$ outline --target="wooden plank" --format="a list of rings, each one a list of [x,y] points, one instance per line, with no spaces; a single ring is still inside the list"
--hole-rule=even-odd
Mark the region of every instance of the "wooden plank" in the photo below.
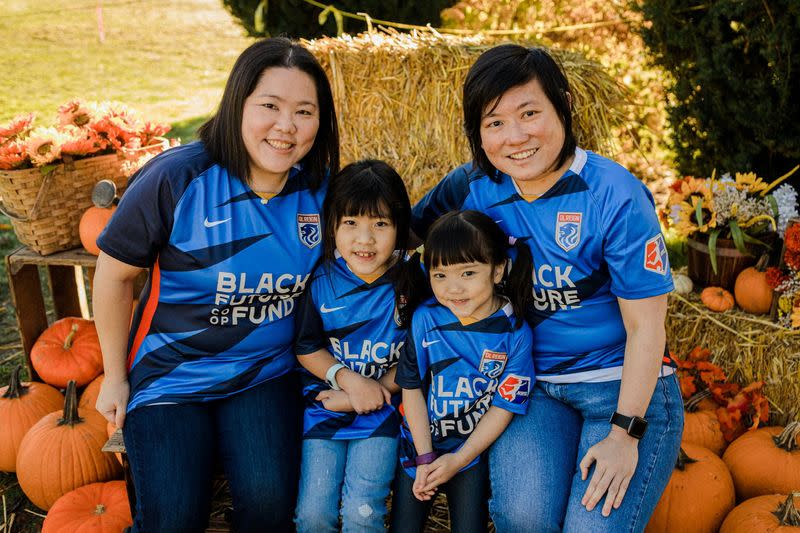
[[[208,527],[206,528],[205,533],[226,533],[231,531],[230,524],[222,517],[210,517]]]
[[[117,453],[126,453],[126,450],[123,437],[122,429],[117,429],[109,438],[102,448],[102,452]]]
[[[82,312],[81,303],[77,291],[83,289],[82,278],[80,287],[76,284],[75,270],[75,266],[59,265],[47,265],[49,289],[52,295],[55,312],[57,319],[68,317],[85,317]]]
[[[26,247],[22,247],[12,252],[8,257],[10,263],[14,269],[19,265],[31,264],[48,265],[61,265],[72,266],[77,265],[89,267],[94,267],[97,257],[88,253],[82,248],[75,249],[44,256],[33,251]]]
[[[48,326],[38,269],[35,265],[24,265],[17,268],[16,272],[12,272],[9,256],[6,256],[6,264],[10,291],[18,326],[26,363],[31,380],[41,381],[31,364],[30,353],[35,341]]]

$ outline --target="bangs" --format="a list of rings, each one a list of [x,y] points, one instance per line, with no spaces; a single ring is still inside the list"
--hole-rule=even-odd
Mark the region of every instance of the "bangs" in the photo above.
[[[430,270],[440,267],[474,262],[488,264],[494,264],[491,251],[487,245],[485,240],[475,228],[455,216],[436,226],[430,231],[424,247],[423,258],[426,269]]]
[[[342,203],[336,211],[339,215],[340,221],[343,217],[366,216],[390,219],[394,223],[391,209],[375,191],[363,188],[355,188],[346,195],[341,198]]]

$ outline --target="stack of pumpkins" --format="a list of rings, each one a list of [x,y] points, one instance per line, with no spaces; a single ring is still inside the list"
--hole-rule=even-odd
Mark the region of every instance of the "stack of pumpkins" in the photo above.
[[[65,318],[56,322],[39,337],[31,351],[31,364],[45,383],[20,382],[20,367],[16,368],[7,387],[0,388],[0,425],[4,430],[0,435],[0,471],[16,472],[20,487],[32,503],[44,510],[49,510],[43,525],[43,533],[74,531],[89,526],[94,531],[119,531],[132,523],[124,481],[114,481],[122,477],[121,464],[117,458],[100,450],[113,429],[94,407],[103,377],[103,367],[100,347],[94,321],[77,318]],[[78,387],[85,387],[78,401]],[[58,389],[65,389],[64,396]]]
[[[768,261],[768,255],[763,255],[755,266],[744,269],[736,278],[733,294],[722,287],[711,286],[704,288],[701,294],[701,300],[708,309],[715,312],[725,312],[737,305],[744,311],[754,314],[765,314],[771,311],[773,296],[773,290],[767,281],[766,268]],[[681,274],[673,275],[675,290],[678,294],[687,294],[692,291],[693,285],[691,280],[688,276]]]
[[[771,531],[800,531],[800,440],[800,423],[794,422],[784,427],[766,427],[746,432],[728,445],[725,439],[715,412],[717,406],[711,399],[705,399],[692,406],[696,411],[686,413],[684,432],[680,455],[669,483],[646,529],[646,533],[674,532],[687,533],[753,533]]]

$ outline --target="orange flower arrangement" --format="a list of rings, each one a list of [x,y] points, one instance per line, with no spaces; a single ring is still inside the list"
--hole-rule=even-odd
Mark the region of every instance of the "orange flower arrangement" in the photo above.
[[[33,128],[34,114],[18,116],[8,124],[0,125],[0,170],[12,170],[33,167],[43,167],[58,163],[64,158],[76,159],[119,152],[125,154],[129,160],[139,160],[143,152],[158,153],[172,144],[162,137],[170,130],[169,125],[140,120],[134,112],[121,104],[105,103],[87,103],[74,99],[60,106],[57,113],[57,127]]]
[[[716,414],[725,438],[729,442],[749,430],[754,430],[769,419],[769,403],[763,392],[764,381],[754,382],[743,388],[738,384],[728,382],[725,372],[718,366],[710,362],[711,351],[697,346],[683,359],[672,354],[678,366],[678,374],[681,391],[685,401],[699,392],[707,390],[711,393],[711,397],[718,405]]]

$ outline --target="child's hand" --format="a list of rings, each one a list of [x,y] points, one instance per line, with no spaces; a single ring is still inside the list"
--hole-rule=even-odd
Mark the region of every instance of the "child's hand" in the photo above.
[[[350,412],[354,411],[348,395],[346,392],[329,389],[320,392],[315,398],[316,401],[320,401],[327,410],[337,412]]]
[[[421,465],[416,467],[416,475],[412,490],[413,493],[416,498],[421,501],[427,501],[436,495],[436,488],[426,490],[424,488],[427,483],[428,475],[431,465]]]
[[[447,482],[465,466],[464,462],[457,453],[449,453],[441,456],[428,466],[426,484],[420,489],[423,491],[430,491]]]
[[[344,370],[339,372],[343,374],[341,378],[337,378],[342,388],[348,395],[353,408],[358,414],[364,414],[378,410],[391,401],[391,395],[388,390],[375,380],[361,376],[361,375],[349,370],[345,372]]]

